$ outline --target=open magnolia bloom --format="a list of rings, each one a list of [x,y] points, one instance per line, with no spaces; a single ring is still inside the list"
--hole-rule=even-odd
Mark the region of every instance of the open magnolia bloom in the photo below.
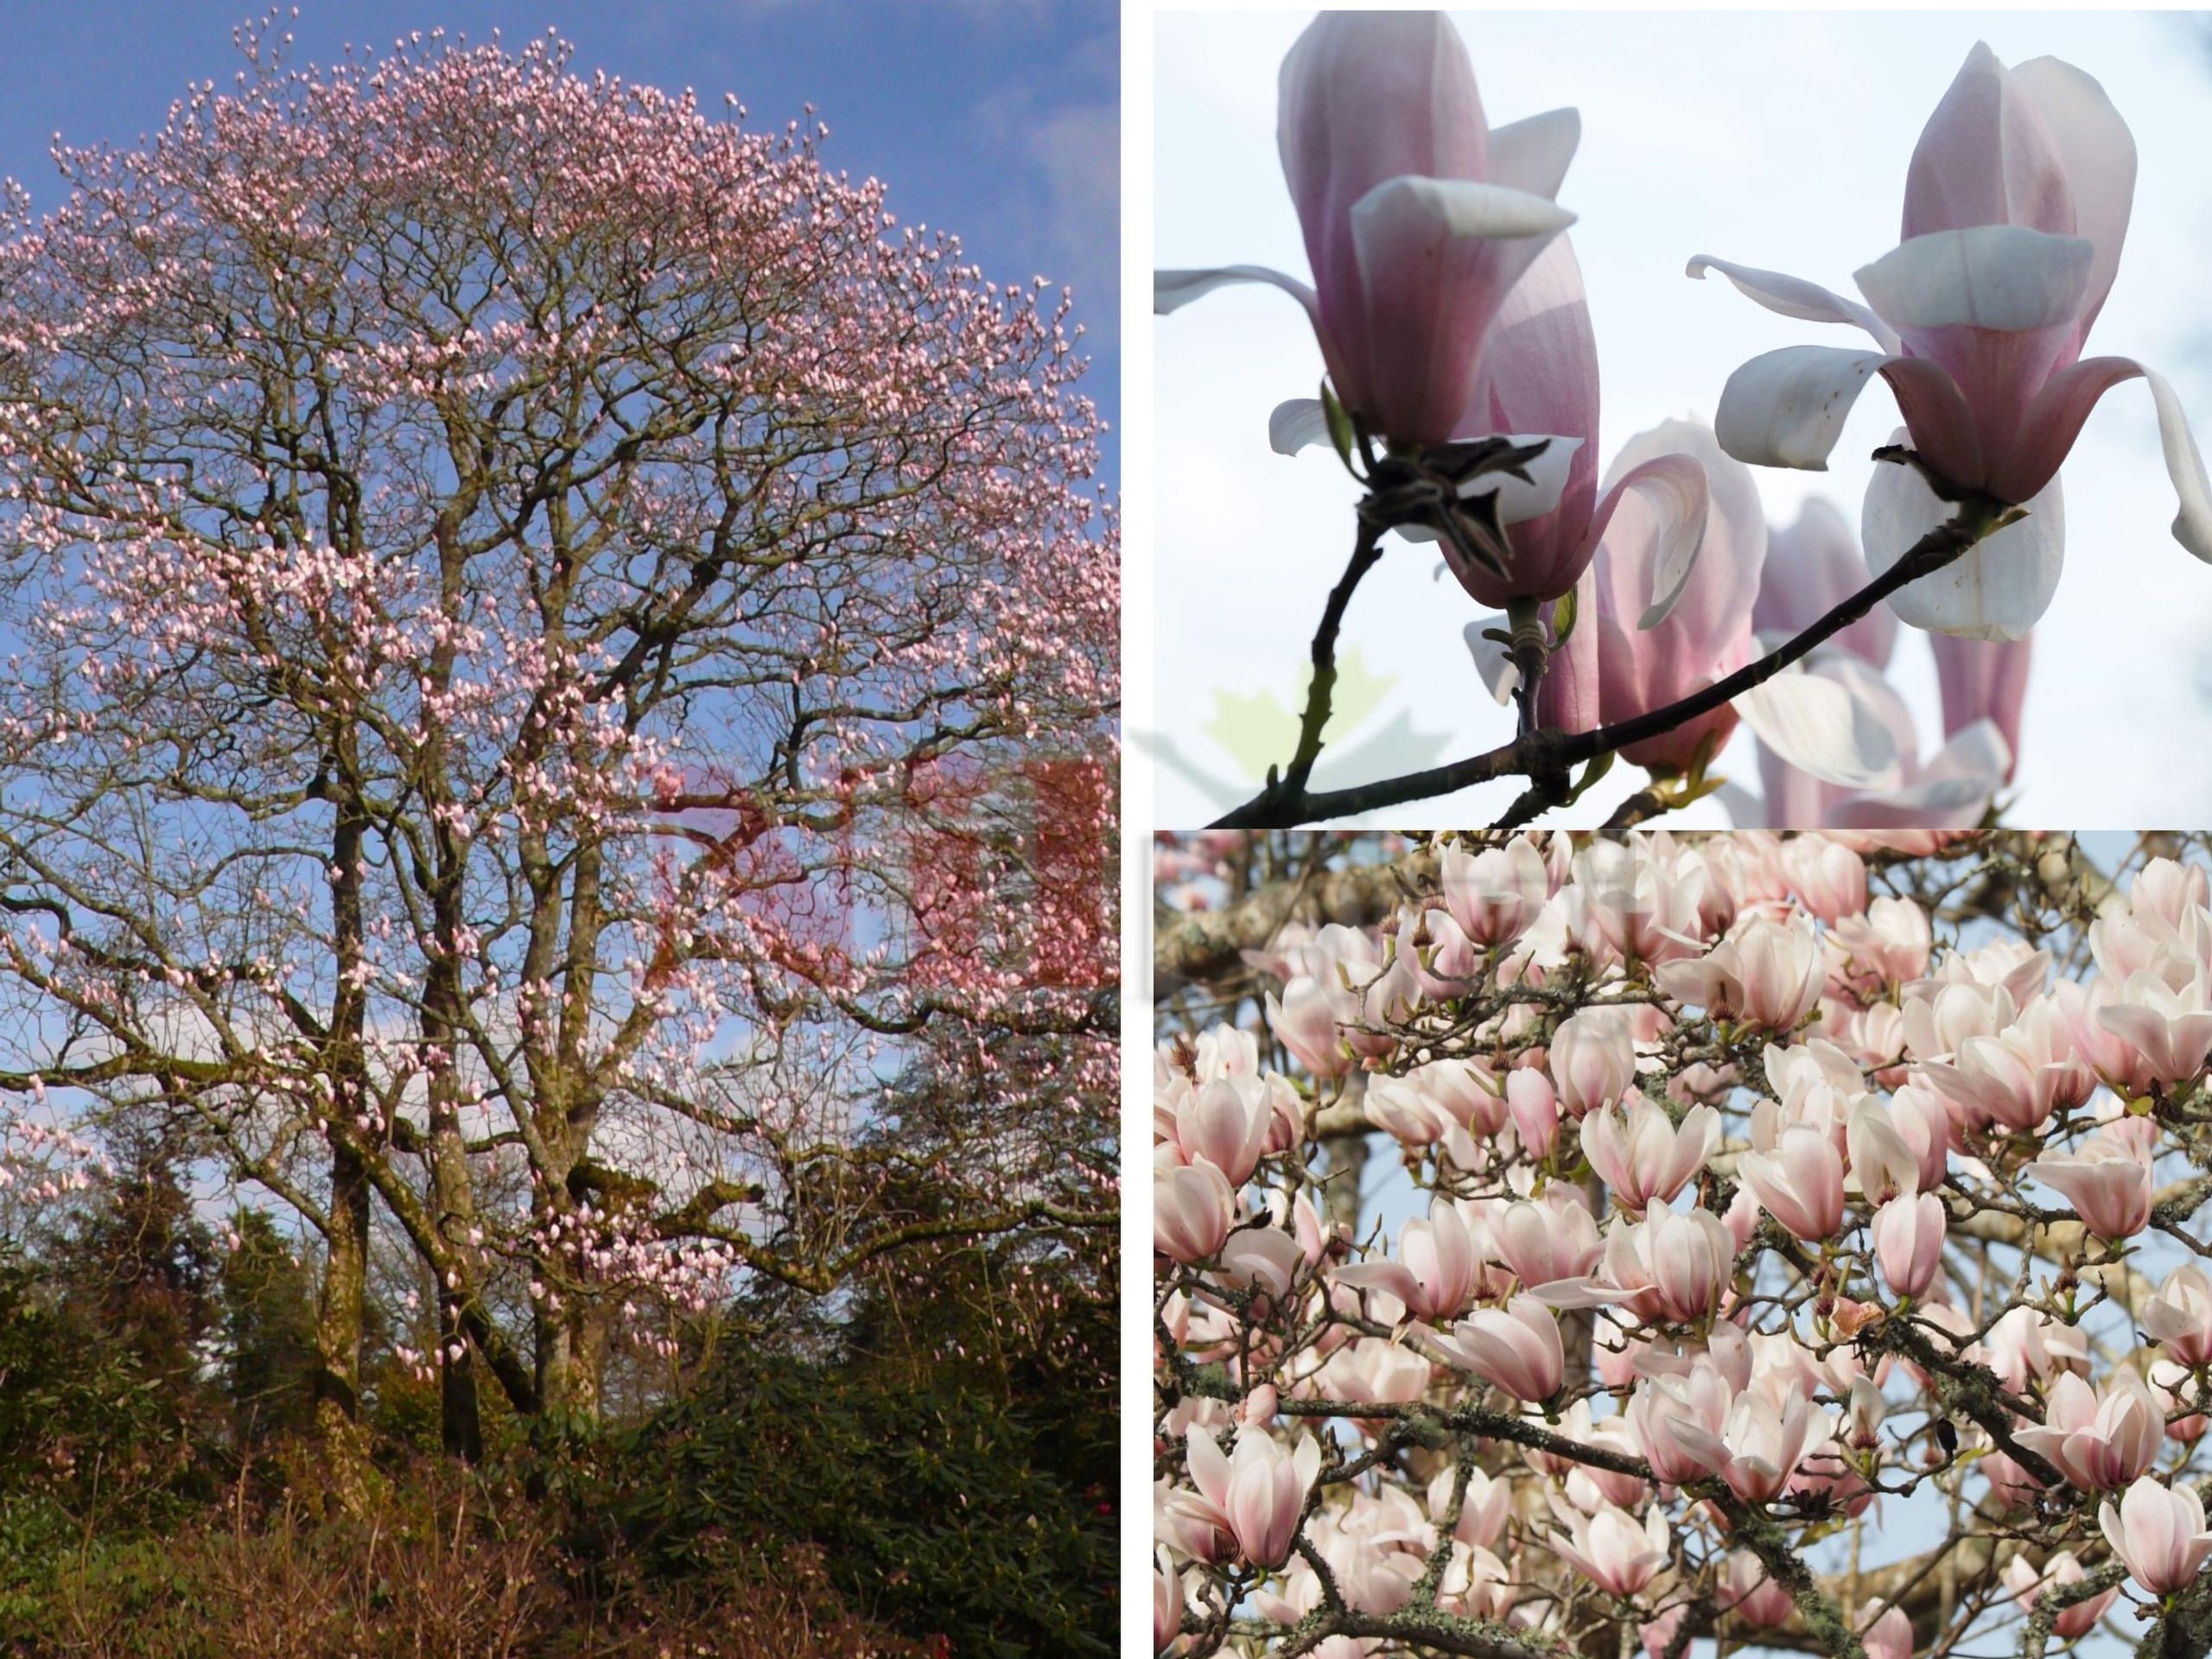
[[[1976,46],[1923,133],[1908,175],[1900,246],[1855,273],[1864,305],[1801,279],[1699,256],[1688,274],[1719,270],[1751,298],[1787,316],[1859,326],[1875,340],[1876,352],[1804,345],[1767,353],[1737,369],[1724,389],[1715,427],[1727,452],[1753,464],[1822,470],[1858,393],[1875,373],[1889,382],[1919,458],[1950,485],[2031,509],[2029,521],[2056,517],[2055,479],[2092,406],[2113,385],[2140,376],[2153,395],[2166,467],[2180,502],[2173,534],[2196,557],[2212,562],[2212,487],[2177,398],[2165,379],[2133,359],[2080,355],[2118,268],[2136,172],[2133,137],[2096,81],[2072,66],[2047,57],[2007,70],[1984,45]],[[2048,606],[2063,545],[2062,533],[2047,529],[2007,545],[2001,531],[1936,576],[1917,582],[1891,600],[1904,620],[1935,631],[1990,639],[2019,639]],[[1883,467],[1869,496],[1868,561],[1884,569],[1951,510],[1907,467]]]
[[[1609,510],[1592,561],[1577,585],[1574,617],[1538,686],[1538,716],[1544,725],[1577,732],[1628,719],[1679,701],[1742,667],[1759,653],[1751,622],[1768,546],[1764,513],[1749,468],[1723,452],[1711,430],[1695,421],[1675,420],[1635,436],[1615,460]],[[1897,759],[1887,727],[1835,683],[1785,671],[1720,709],[1623,750],[1630,763],[1682,773],[1718,751],[1741,718],[1768,745],[1815,776],[1850,790],[1884,785],[1892,780]],[[1510,698],[1519,677],[1498,635],[1504,618],[1484,615],[1464,631],[1479,674],[1499,702]],[[1684,528],[1694,522],[1697,539],[1688,550],[1680,545]],[[1694,471],[1694,488],[1663,483]]]
[[[1861,787],[1841,786],[1791,762],[1762,738],[1758,754],[1764,798],[1730,785],[1719,792],[1737,827],[1853,830],[1964,829],[1980,823],[2011,769],[2012,750],[1998,724],[1986,718],[1963,728],[1923,762],[1916,721],[1904,700],[1884,677],[1847,652],[1816,651],[1803,667],[1783,673],[1773,684],[1797,677],[1837,687],[1858,710],[1871,711],[1887,730],[1895,763],[1885,779]]]
[[[1866,779],[1854,786],[1807,771],[1759,734],[1763,799],[1732,784],[1719,793],[1738,828],[1955,829],[1977,825],[2013,769],[2028,646],[1933,637],[1942,690],[1947,743],[1923,764],[1916,722],[1907,705],[1885,677],[1896,642],[1896,621],[1878,609],[1833,637],[1772,684],[1798,677],[1832,685],[1848,698],[1856,721],[1873,718],[1883,737],[1861,742]],[[1846,520],[1829,503],[1816,497],[1806,502],[1795,525],[1770,534],[1769,554],[1753,616],[1770,645],[1801,632],[1868,581],[1868,569]]]
[[[1313,270],[1313,283],[1253,264],[1157,272],[1154,311],[1165,315],[1224,284],[1262,281],[1285,289],[1307,308],[1338,398],[1368,432],[1395,444],[1431,445],[1450,439],[1471,404],[1487,337],[1510,290],[1573,216],[1554,200],[1580,137],[1577,112],[1560,109],[1492,131],[1485,118],[1465,48],[1448,20],[1435,13],[1324,12],[1301,35],[1281,68],[1277,141]]]

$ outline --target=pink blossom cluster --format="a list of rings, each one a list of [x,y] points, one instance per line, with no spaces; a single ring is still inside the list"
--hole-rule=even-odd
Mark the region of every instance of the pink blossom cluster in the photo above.
[[[2212,1117],[2212,889],[2203,864],[2148,856],[2084,912],[2038,918],[2027,894],[1961,912],[1955,895],[1998,869],[2033,871],[2068,844],[1972,834],[1880,838],[1744,832],[1707,837],[1446,836],[1391,865],[1406,899],[1376,925],[1285,924],[1247,962],[1253,1017],[1169,1037],[1154,1061],[1157,1651],[1377,1653],[1384,1638],[1482,1639],[1484,1652],[1562,1653],[1637,1626],[1653,1659],[1790,1625],[1792,1643],[1899,1658],[2049,1605],[2044,1632],[2079,1638],[2122,1599],[2169,1609],[2212,1555],[2198,1449],[2212,1404],[2212,1297],[2200,1135]],[[1939,1606],[1926,1583],[1964,1516],[1994,1540]],[[1346,1136],[1396,1154],[1395,1219],[1363,1211],[1376,1167],[1344,1152]],[[1185,880],[1236,853],[1227,837],[1162,849]],[[1884,1553],[1878,1529],[1916,1515],[1928,1554]],[[1855,1538],[1847,1576],[1814,1547],[1844,1529]]]

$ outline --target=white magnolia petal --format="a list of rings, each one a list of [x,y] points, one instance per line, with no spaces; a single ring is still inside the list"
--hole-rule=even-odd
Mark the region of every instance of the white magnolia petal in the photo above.
[[[1916,236],[1854,274],[1861,292],[1881,318],[1901,329],[1930,329],[1961,326],[2008,332],[2025,331],[2071,322],[2082,307],[2097,250],[2087,238],[2056,236],[2017,226],[1991,225]]]
[[[1154,315],[1167,315],[1223,286],[1255,283],[1271,284],[1292,295],[1313,315],[1318,304],[1314,290],[1305,283],[1272,268],[1253,265],[1235,265],[1220,267],[1156,270],[1154,275]]]
[[[1655,515],[1650,529],[1656,544],[1649,560],[1651,589],[1637,625],[1640,631],[1656,627],[1666,620],[1684,592],[1702,550],[1713,499],[1707,468],[1694,455],[1677,453],[1654,456],[1634,466],[1613,484],[1592,521],[1602,534],[1620,497],[1634,493]]]
[[[2050,605],[2061,574],[2064,550],[2064,518],[2062,485],[2056,477],[2027,505],[2028,517],[1987,537],[1954,563],[1891,594],[1887,603],[1901,620],[1923,630],[1972,639],[2017,640],[2024,637]],[[1877,466],[1862,507],[1861,541],[1871,572],[1885,572],[1926,533],[1946,521],[1955,509],[1936,496],[1917,470],[1906,465]]]
[[[1576,216],[1541,194],[1487,182],[1406,175],[1383,181],[1361,196],[1350,211],[1355,248],[1399,246],[1401,238],[1390,235],[1376,242],[1376,232],[1390,223],[1414,218],[1430,221],[1454,240],[1548,238],[1573,223]]]
[[[2000,788],[2012,764],[2012,752],[2000,728],[1992,720],[1985,718],[1974,721],[1954,735],[1921,772],[1920,783],[1929,785],[1963,780],[1980,786],[1985,797]]]
[[[1578,110],[1570,107],[1545,111],[1490,131],[1487,159],[1493,182],[1548,198],[1555,198],[1579,146],[1582,130]]]
[[[1900,758],[1890,728],[1877,712],[1836,680],[1806,672],[1794,665],[1732,700],[1743,720],[1765,747],[1783,760],[1816,779],[1853,790],[1887,789],[1900,777]]]
[[[1294,398],[1280,403],[1269,415],[1268,431],[1271,449],[1281,455],[1294,456],[1307,447],[1331,444],[1325,407],[1319,398]]]
[[[2169,381],[2146,366],[2142,374],[2152,392],[2157,411],[2164,459],[2180,506],[2171,529],[2176,538],[2199,560],[2212,563],[2212,486],[2181,403]]]
[[[1887,354],[1897,353],[1901,345],[1894,331],[1870,308],[1807,280],[1700,255],[1689,261],[1686,274],[1701,281],[1707,269],[1720,272],[1741,292],[1769,309],[1783,315],[1807,321],[1848,324],[1865,329]]]
[[[1766,353],[1740,365],[1725,384],[1714,421],[1715,434],[1726,454],[1748,464],[1823,471],[1853,403],[1870,378],[1892,359],[1883,353],[1798,345]]]
[[[2083,71],[2056,58],[2044,57],[2021,63],[2010,71],[2013,80],[2028,92],[2056,140],[2075,205],[2077,233],[2091,240],[2097,250],[2087,295],[2091,312],[2101,306],[2116,272],[2129,219],[2137,169],[2136,149],[2128,128],[2097,81]]]
[[[1508,647],[1504,640],[1484,637],[1486,632],[1505,632],[1510,625],[1503,613],[1485,613],[1466,625],[1462,632],[1479,677],[1499,705],[1509,703],[1520,682],[1519,671],[1510,660]]]

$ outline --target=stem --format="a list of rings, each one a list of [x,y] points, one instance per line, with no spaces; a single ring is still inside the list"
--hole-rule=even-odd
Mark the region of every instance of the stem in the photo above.
[[[1311,645],[1312,674],[1297,747],[1280,788],[1293,797],[1303,798],[1306,781],[1323,747],[1323,730],[1331,715],[1333,689],[1337,676],[1334,648],[1344,614],[1360,582],[1379,560],[1382,529],[1362,519],[1352,556],[1340,580],[1331,593]]]
[[[1664,733],[1721,707],[1771,677],[1870,612],[1874,606],[1909,584],[1949,565],[1991,531],[2007,508],[1979,497],[1962,505],[1950,520],[1925,535],[1891,567],[1784,645],[1709,687],[1657,709],[1579,734],[1538,729],[1500,747],[1445,766],[1344,789],[1307,792],[1295,761],[1290,776],[1216,821],[1215,828],[1287,828],[1443,796],[1500,777],[1522,775],[1538,779]],[[1330,615],[1342,614],[1338,595],[1332,594]],[[1323,630],[1333,639],[1333,627],[1325,615]],[[1315,649],[1318,664],[1323,639],[1317,633]]]

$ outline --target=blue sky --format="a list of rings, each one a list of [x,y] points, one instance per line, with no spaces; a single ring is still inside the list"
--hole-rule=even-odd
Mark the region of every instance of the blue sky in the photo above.
[[[578,67],[671,88],[691,86],[710,108],[734,92],[755,125],[775,128],[811,102],[832,134],[823,152],[830,165],[886,180],[900,219],[955,231],[995,281],[1019,281],[1039,273],[1073,284],[1094,359],[1090,391],[1118,424],[1118,6],[1100,0],[636,0],[623,6],[539,0],[301,0],[295,60],[331,61],[348,42],[385,48],[404,32],[442,27],[480,41],[498,29],[514,43],[552,27],[575,46]],[[227,82],[238,67],[232,29],[257,14],[262,0],[84,0],[68,6],[11,7],[6,23],[9,94],[0,101],[0,172],[21,181],[45,207],[60,191],[48,156],[51,137],[130,145],[160,126],[169,103],[196,79]]]

